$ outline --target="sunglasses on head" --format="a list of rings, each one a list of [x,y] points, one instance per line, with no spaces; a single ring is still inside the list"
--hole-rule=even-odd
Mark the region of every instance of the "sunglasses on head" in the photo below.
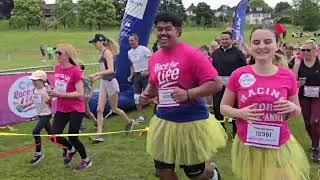
[[[55,51],[55,55],[61,55],[64,54],[60,51]]]
[[[312,49],[301,49],[302,52],[311,52]]]

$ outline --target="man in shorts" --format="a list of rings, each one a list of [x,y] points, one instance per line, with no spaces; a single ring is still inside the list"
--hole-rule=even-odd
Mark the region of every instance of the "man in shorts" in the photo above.
[[[137,34],[133,34],[129,36],[129,43],[132,49],[131,48],[128,52],[128,56],[131,63],[130,74],[129,78],[128,76],[128,81],[133,83],[134,95],[135,103],[139,114],[139,118],[135,121],[139,123],[144,123],[143,110],[143,106],[139,103],[138,98],[139,100],[139,96],[145,88],[148,82],[148,60],[151,55],[151,54],[150,50],[146,47],[141,45],[139,45],[139,38]]]

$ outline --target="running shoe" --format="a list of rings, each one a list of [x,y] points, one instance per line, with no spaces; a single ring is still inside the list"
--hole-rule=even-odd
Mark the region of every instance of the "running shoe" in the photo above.
[[[318,162],[319,160],[319,149],[317,148],[312,148],[311,158],[314,162]]]
[[[139,124],[143,124],[144,122],[144,117],[140,116],[138,119],[137,118],[135,122],[137,122]]]
[[[134,120],[131,120],[125,127],[126,135],[128,135],[131,131],[133,127]]]
[[[104,117],[107,118],[113,114],[113,113],[110,109],[109,113]]]
[[[64,147],[61,149],[63,150],[62,157],[65,158],[67,154],[68,150],[68,148]]]
[[[212,166],[214,174],[212,178],[209,180],[221,180],[221,176],[218,169],[216,164],[214,163],[209,164]]]
[[[64,159],[64,164],[67,165],[71,162],[74,156],[77,152],[78,151],[70,152],[72,151],[68,151],[65,158]]]
[[[103,137],[99,135],[94,135],[96,136],[91,136],[90,139],[98,143],[100,142],[104,142],[104,138]]]
[[[30,159],[29,163],[32,165],[36,165],[37,164],[43,159],[44,155],[45,154],[35,154],[32,159],[31,161]]]
[[[80,160],[79,164],[76,166],[74,170],[75,172],[83,170],[91,166],[92,166],[92,162],[90,160],[87,162],[84,160]]]

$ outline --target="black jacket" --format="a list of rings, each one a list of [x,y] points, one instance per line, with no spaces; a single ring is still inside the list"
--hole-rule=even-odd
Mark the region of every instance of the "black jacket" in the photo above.
[[[212,53],[213,65],[216,69],[218,72],[219,76],[230,76],[233,71],[240,67],[245,66],[247,65],[245,57],[241,50],[234,46],[232,46],[232,47],[226,50],[225,50],[221,47]]]

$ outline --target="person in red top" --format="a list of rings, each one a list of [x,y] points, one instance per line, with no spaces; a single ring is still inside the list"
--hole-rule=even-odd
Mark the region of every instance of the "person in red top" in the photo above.
[[[274,27],[274,28],[276,35],[280,36],[282,33],[283,36],[281,37],[285,38],[286,34],[286,30],[284,26],[282,24],[278,23],[276,23]]]
[[[68,134],[78,134],[81,125],[85,110],[84,97],[84,91],[83,86],[82,75],[81,71],[77,66],[76,61],[76,57],[77,57],[75,48],[70,44],[61,44],[57,46],[55,53],[58,63],[55,68],[54,77],[54,89],[48,90],[48,94],[52,97],[57,97],[57,111],[55,115],[52,127],[52,134],[62,134],[65,127],[69,122],[69,127]],[[69,136],[68,140],[63,137],[57,137],[57,142],[67,148],[67,151],[64,157],[64,164],[67,165],[70,163],[76,153],[79,152],[81,159],[80,163],[73,171],[77,171],[85,169],[93,165],[90,160],[87,156],[85,148],[78,138],[78,136]]]

